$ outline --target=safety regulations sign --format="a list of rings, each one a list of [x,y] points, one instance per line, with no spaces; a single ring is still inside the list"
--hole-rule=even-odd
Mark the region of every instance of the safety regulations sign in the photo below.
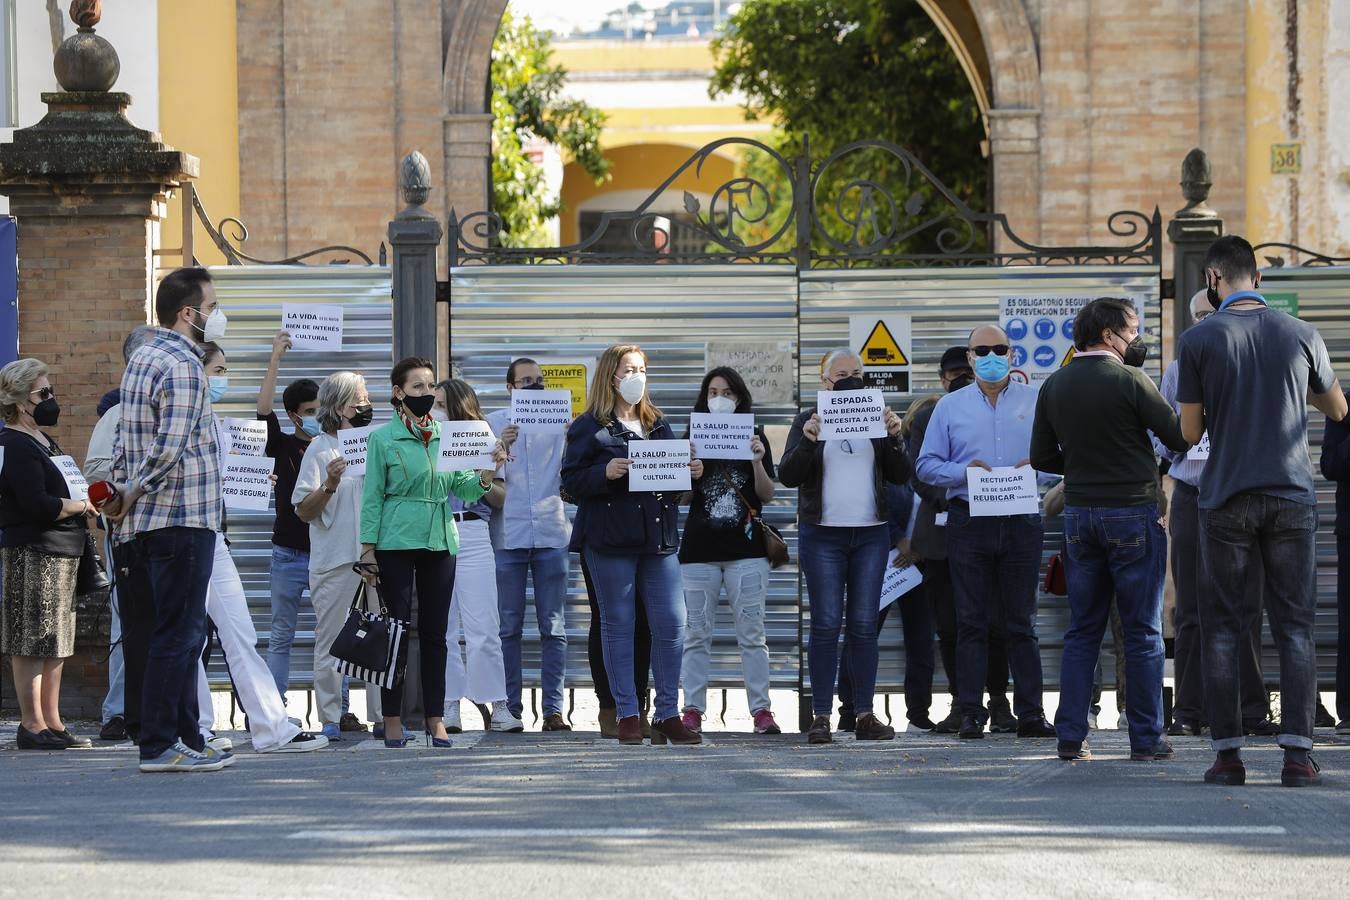
[[[1059,296],[1000,296],[1000,324],[1007,334],[1011,345],[1010,358],[1012,380],[1038,385],[1071,360],[1074,354],[1073,322],[1078,312],[1097,295],[1063,295]],[[1135,303],[1136,313],[1142,317],[1141,303],[1137,298],[1130,298]]]
[[[911,317],[907,314],[890,314],[885,316],[869,315],[852,315],[849,319],[850,345],[858,354],[863,366],[863,379],[867,388],[877,389],[887,393],[909,393],[912,352],[912,336]]]

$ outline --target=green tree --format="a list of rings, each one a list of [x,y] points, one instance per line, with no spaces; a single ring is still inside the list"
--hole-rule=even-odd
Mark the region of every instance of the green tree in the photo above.
[[[544,199],[544,170],[524,153],[524,145],[533,135],[561,147],[597,184],[607,177],[610,166],[599,146],[604,114],[583,102],[562,96],[567,74],[563,67],[552,62],[549,36],[535,27],[528,16],[516,16],[508,7],[495,38],[491,56],[491,111],[494,118],[492,140],[492,207],[505,224],[499,242],[506,246],[541,246],[549,242],[543,229],[546,221],[559,213],[561,204]]]
[[[789,158],[800,153],[804,137],[809,136],[812,158],[819,159],[854,141],[883,138],[907,149],[973,211],[986,210],[989,170],[980,148],[985,136],[976,99],[955,56],[934,23],[914,0],[758,0],[744,4],[712,46],[717,62],[709,93],[716,98],[736,91],[745,95],[747,119],[772,120],[777,128],[767,143]],[[868,244],[884,234],[911,235],[890,245],[887,252],[921,254],[964,243],[967,234],[961,226],[941,239],[942,225],[920,227],[953,206],[924,179],[890,154],[867,149],[844,156],[823,173],[814,197],[822,226],[838,241]],[[790,204],[782,169],[766,155],[751,152],[742,161],[741,173],[769,185],[771,212],[761,222],[744,227],[739,235],[747,244],[768,239],[782,223]],[[986,234],[978,232],[968,250],[974,252],[987,246]],[[835,252],[818,233],[812,241],[818,251]],[[881,191],[856,183],[860,178],[877,183]]]

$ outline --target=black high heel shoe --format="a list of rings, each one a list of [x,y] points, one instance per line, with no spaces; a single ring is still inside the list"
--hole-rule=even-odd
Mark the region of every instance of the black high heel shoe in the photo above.
[[[36,733],[30,732],[20,724],[17,730],[17,747],[21,750],[62,750],[67,749],[69,745],[59,737],[48,729],[44,729]]]

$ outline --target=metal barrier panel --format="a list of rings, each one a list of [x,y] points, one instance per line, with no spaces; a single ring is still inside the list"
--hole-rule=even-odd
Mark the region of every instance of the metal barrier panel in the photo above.
[[[1155,380],[1160,377],[1157,347],[1161,315],[1158,268],[1145,265],[1076,266],[1057,265],[873,270],[813,270],[800,274],[800,327],[801,345],[799,379],[802,407],[813,405],[820,385],[819,364],[823,354],[849,344],[848,316],[906,313],[912,317],[914,361],[911,393],[898,396],[891,406],[902,413],[914,399],[941,390],[936,366],[948,346],[965,345],[970,331],[979,324],[998,323],[1000,295],[1071,296],[1111,296],[1137,298],[1145,309],[1143,324],[1154,350],[1145,368]],[[1068,622],[1066,598],[1041,593],[1037,622],[1045,685],[1058,685],[1063,636]],[[900,691],[903,683],[904,659],[899,615],[892,614],[881,636],[877,693]],[[1045,522],[1045,559],[1062,546],[1062,524],[1056,517]],[[804,627],[809,633],[809,600],[804,591],[801,612]],[[934,687],[945,686],[945,674],[938,664]],[[1114,680],[1108,662],[1104,662],[1108,685]]]
[[[281,326],[281,303],[341,305],[344,313],[343,349],[339,352],[288,351],[281,361],[274,406],[284,431],[292,429],[281,402],[281,392],[292,382],[302,378],[321,380],[333,371],[350,370],[364,374],[369,386],[377,425],[390,419],[388,378],[392,353],[392,318],[388,267],[221,266],[211,268],[219,303],[228,318],[227,334],[221,344],[228,357],[229,389],[225,399],[214,406],[218,415],[255,419],[257,394],[270,357],[273,337]],[[257,633],[259,653],[266,653],[271,618],[270,573],[274,512],[262,513],[227,511],[227,524],[231,553],[242,580]],[[290,662],[291,686],[308,688],[312,684],[314,617],[307,593],[300,609]],[[216,652],[207,671],[213,686],[229,684],[222,657]]]
[[[794,267],[767,265],[652,265],[636,266],[470,266],[451,270],[451,358],[477,391],[485,411],[506,406],[505,374],[510,361],[518,356],[593,361],[609,344],[639,342],[650,355],[648,390],[677,432],[682,434],[704,374],[707,343],[772,344],[791,354],[795,366],[797,281]],[[774,688],[796,688],[800,660],[796,555],[796,492],[779,486],[775,499],[765,509],[767,519],[782,530],[792,550],[794,563],[773,573],[765,613]],[[567,685],[590,685],[586,652],[589,612],[579,566],[571,566],[567,629],[569,641]],[[733,688],[743,683],[731,611],[724,602],[718,611],[710,685]],[[766,427],[775,460],[781,456],[786,432],[797,402],[764,403],[756,396],[756,422]],[[526,613],[523,664],[526,685],[538,684],[539,644],[534,615]]]
[[[1344,387],[1350,386],[1350,267],[1308,266],[1264,269],[1262,273],[1261,290],[1265,295],[1291,293],[1296,294],[1298,317],[1316,326],[1326,342],[1333,366]],[[1334,690],[1335,680],[1337,640],[1337,567],[1336,540],[1333,529],[1335,518],[1335,483],[1322,479],[1319,463],[1325,416],[1309,406],[1308,438],[1319,510],[1319,528],[1317,536],[1317,602],[1315,634],[1319,686],[1325,690]],[[1263,643],[1263,674],[1268,687],[1278,689],[1279,659],[1266,622]]]

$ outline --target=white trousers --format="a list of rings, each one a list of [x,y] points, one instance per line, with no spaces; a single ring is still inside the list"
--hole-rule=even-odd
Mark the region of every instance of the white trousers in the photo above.
[[[257,637],[242,584],[223,535],[218,535],[205,611],[215,625],[232,681],[248,720],[254,749],[258,752],[273,750],[291,741],[301,730],[287,718],[286,708],[267,665],[256,650]],[[204,735],[213,729],[215,719],[210,690],[204,666],[199,663],[198,682],[199,704],[199,727]]]
[[[350,605],[361,579],[352,569],[349,563],[323,572],[310,571],[310,587],[311,599],[316,616],[313,681],[320,721],[325,725],[338,723],[341,715],[343,675],[334,668],[335,661],[330,652],[333,642],[345,623]],[[367,685],[365,693],[368,720],[377,724],[380,720],[380,688]],[[367,603],[367,608],[377,607],[372,594]]]
[[[460,547],[456,560],[455,577],[447,631],[446,704],[457,703],[465,696],[475,703],[488,703],[506,700],[505,674],[501,643],[495,560],[490,540],[488,521],[471,520],[458,523]],[[460,634],[464,637],[464,652],[460,648]]]

